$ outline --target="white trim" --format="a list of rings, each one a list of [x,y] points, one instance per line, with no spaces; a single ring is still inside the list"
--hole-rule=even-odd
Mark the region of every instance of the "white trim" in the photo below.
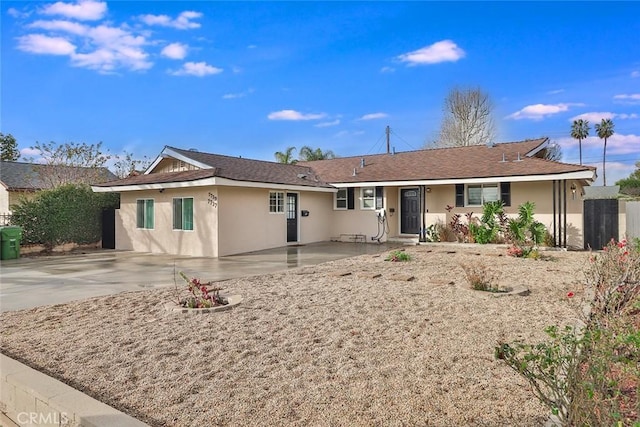
[[[397,235],[401,237],[415,237],[416,234],[412,234],[402,233],[402,190],[417,189],[418,193],[419,207],[419,215],[422,216],[422,204],[420,203],[421,195],[421,191],[419,186],[411,185],[409,186],[399,187],[397,193],[397,211],[398,215],[397,226]],[[419,232],[417,233],[419,236]]]
[[[341,190],[337,190],[334,194],[333,201],[333,210],[338,211],[343,211],[348,210],[348,191],[345,189],[339,189]],[[347,191],[346,196],[344,199],[345,203],[345,207],[344,208],[340,207],[337,206],[338,196],[338,191],[343,190]]]
[[[533,157],[539,152],[544,149],[548,147],[550,141],[547,137],[546,140],[537,147],[526,154],[526,157]]]
[[[299,244],[302,241],[301,236],[301,196],[299,192],[295,191],[285,191],[285,199],[284,203],[285,213],[284,217],[285,219],[285,242],[287,246]],[[296,218],[295,216],[297,230],[296,231],[296,240],[291,242],[288,241],[288,220],[287,216],[288,208],[288,194],[296,194],[296,201],[295,212]]]
[[[595,181],[595,171],[577,171],[558,174],[540,175],[510,176],[475,178],[464,178],[431,180],[425,180],[383,181],[358,182],[352,183],[332,183],[331,185],[338,188],[373,186],[395,187],[414,186],[426,185],[427,186],[457,184],[497,183],[504,182],[534,182],[538,181],[567,180],[586,180]]]
[[[375,210],[376,204],[376,187],[374,186],[370,186],[366,187],[360,187],[360,210],[367,211]],[[365,207],[364,204],[364,191],[367,189],[371,189],[373,190],[373,194],[372,201],[373,203],[371,207]]]
[[[172,215],[171,228],[173,232],[195,232],[196,226],[196,198],[193,196],[179,196],[177,197],[172,197],[171,202],[171,211]],[[179,229],[174,228],[175,223],[175,219],[174,214],[175,214],[174,207],[174,201],[178,199],[183,200],[182,207],[182,226],[184,226],[184,199],[192,199],[192,210],[193,208],[192,217],[192,223],[193,229],[189,230],[183,228]]]
[[[278,190],[272,190],[268,191],[268,196],[267,201],[268,213],[271,215],[283,215],[287,212],[285,212],[286,206],[285,208],[286,200],[286,192]],[[277,211],[277,210],[273,212],[271,210],[271,194],[282,194],[282,211]],[[276,210],[277,208],[277,195],[276,197]]]
[[[154,190],[177,188],[216,186],[246,187],[251,188],[262,188],[276,190],[290,190],[301,191],[324,192],[337,192],[338,188],[314,187],[257,182],[237,181],[219,177],[211,177],[198,180],[179,182],[157,183],[118,186],[102,187],[91,186],[94,192],[124,192],[131,191]]]
[[[181,154],[166,146],[161,153],[147,169],[144,173],[146,175],[150,174],[161,161],[166,158],[171,158],[182,161],[189,164],[197,167],[200,169],[213,169],[213,167],[204,163],[196,161],[187,156]]]

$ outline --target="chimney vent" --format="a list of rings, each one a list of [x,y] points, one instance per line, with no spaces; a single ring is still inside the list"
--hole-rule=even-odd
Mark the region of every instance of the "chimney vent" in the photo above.
[[[353,176],[355,177],[357,174],[357,168],[355,168],[353,169],[353,173],[352,177]]]
[[[365,167],[365,158],[361,158],[361,162],[360,167],[363,168]]]

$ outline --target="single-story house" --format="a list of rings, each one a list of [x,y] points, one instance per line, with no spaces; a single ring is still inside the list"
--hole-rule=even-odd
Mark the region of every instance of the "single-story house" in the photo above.
[[[81,182],[94,183],[116,180],[116,176],[106,168],[90,168],[59,165],[50,165],[20,162],[0,161],[0,216],[11,216],[11,206],[17,203],[20,198],[31,197],[38,191],[50,189],[63,182]]]
[[[482,204],[488,201],[503,200],[508,214],[517,214],[517,207],[528,200],[536,203],[536,220],[545,224],[553,235],[557,246],[582,247],[582,189],[595,181],[595,168],[546,160],[547,138],[519,142],[369,155],[287,164],[233,157],[167,147],[142,175],[92,186],[95,192],[120,192],[121,203],[116,215],[116,248],[146,252],[215,257],[289,245],[342,239],[371,242],[399,238],[418,238],[430,224],[449,221],[453,213],[482,212]]]

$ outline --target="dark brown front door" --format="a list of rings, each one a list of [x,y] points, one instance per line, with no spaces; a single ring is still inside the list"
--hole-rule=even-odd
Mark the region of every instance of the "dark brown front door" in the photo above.
[[[418,188],[409,188],[407,189],[401,189],[401,234],[418,234],[420,230],[420,194]]]
[[[287,193],[286,213],[287,219],[287,242],[297,242],[298,240],[298,194],[294,193]]]

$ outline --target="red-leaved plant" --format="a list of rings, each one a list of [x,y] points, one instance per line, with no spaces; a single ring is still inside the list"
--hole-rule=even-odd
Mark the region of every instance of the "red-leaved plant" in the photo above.
[[[209,308],[229,304],[226,300],[219,295],[219,291],[223,289],[219,287],[210,287],[212,282],[203,283],[197,278],[190,278],[182,272],[179,272],[180,276],[187,282],[187,286],[188,296],[184,297],[179,297],[178,304],[187,308]]]

